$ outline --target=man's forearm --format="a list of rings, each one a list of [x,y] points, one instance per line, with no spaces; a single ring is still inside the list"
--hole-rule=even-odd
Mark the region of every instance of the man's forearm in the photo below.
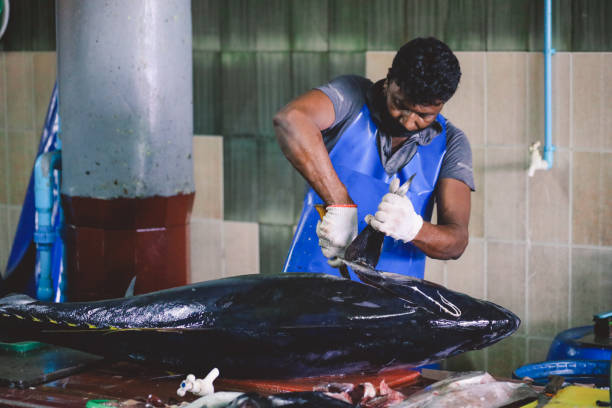
[[[463,253],[468,243],[469,238],[467,228],[457,225],[452,224],[446,225],[440,225],[432,224],[424,221],[423,226],[412,242],[417,247],[425,253],[430,258],[443,260],[454,259],[458,259]]]
[[[326,204],[349,204],[353,203],[345,187],[340,181],[334,169],[322,139],[321,133],[314,123],[298,111],[292,110],[281,112],[275,116],[274,121],[275,131],[279,145],[287,158],[291,163],[309,183]]]

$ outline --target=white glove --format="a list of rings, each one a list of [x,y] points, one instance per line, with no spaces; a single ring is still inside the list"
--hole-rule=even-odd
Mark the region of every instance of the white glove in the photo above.
[[[378,210],[374,216],[370,215],[366,216],[366,222],[375,229],[393,238],[407,243],[414,239],[422,227],[423,223],[422,217],[416,213],[410,200],[406,195],[410,181],[399,187],[399,179],[395,178],[391,183],[389,189],[389,193],[384,195],[378,207]]]
[[[331,205],[326,208],[326,213],[322,220],[317,223],[316,232],[323,255],[328,259],[328,264],[333,267],[338,267],[342,265],[342,261],[338,258],[342,258],[347,247],[357,235],[358,228],[357,205]]]

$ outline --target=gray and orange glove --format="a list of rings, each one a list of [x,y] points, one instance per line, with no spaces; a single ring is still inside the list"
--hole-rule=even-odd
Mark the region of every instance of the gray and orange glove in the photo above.
[[[322,219],[317,223],[316,232],[323,255],[328,259],[328,264],[333,267],[339,267],[343,264],[339,258],[343,258],[347,246],[350,244],[357,235],[358,228],[357,205],[331,205],[326,207],[326,212]]]

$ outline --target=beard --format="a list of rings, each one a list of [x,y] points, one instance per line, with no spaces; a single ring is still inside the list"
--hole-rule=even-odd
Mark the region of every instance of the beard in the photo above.
[[[366,96],[366,102],[370,110],[371,116],[379,129],[387,135],[396,138],[394,137],[408,138],[420,132],[420,130],[410,131],[405,128],[401,123],[390,115],[387,105],[385,93],[383,87],[385,81],[384,79],[377,82],[370,87]]]

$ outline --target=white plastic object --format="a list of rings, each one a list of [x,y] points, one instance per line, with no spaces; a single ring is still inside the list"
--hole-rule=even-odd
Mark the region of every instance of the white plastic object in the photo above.
[[[363,399],[370,399],[376,397],[376,389],[373,384],[369,382],[366,382],[361,384],[364,388],[364,392]]]
[[[528,176],[532,178],[536,170],[544,170],[548,169],[548,162],[542,158],[539,148],[541,144],[539,140],[533,143],[533,144],[529,146],[529,151],[531,155],[530,165],[528,171]]]
[[[213,382],[220,374],[218,368],[213,368],[207,375],[205,378],[201,379],[196,378],[194,374],[189,374],[181,383],[179,388],[177,389],[177,393],[180,397],[184,397],[188,391],[199,396],[204,396],[209,395],[214,393],[214,387]]]

